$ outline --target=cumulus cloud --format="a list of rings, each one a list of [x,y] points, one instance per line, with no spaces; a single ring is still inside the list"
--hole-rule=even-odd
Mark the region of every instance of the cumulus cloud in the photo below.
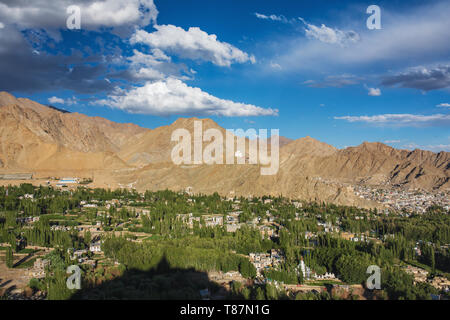
[[[168,78],[170,79],[154,82],[147,82],[143,87],[137,87],[125,92],[122,91],[105,99],[97,101],[96,104],[105,105],[135,113],[157,115],[194,115],[217,116],[274,116],[278,114],[278,109],[263,108],[249,104],[240,103],[218,98],[203,91],[199,88],[191,87],[178,79]]]
[[[77,103],[77,99],[75,97],[69,98],[65,100],[61,98],[54,96],[52,98],[51,96],[48,100],[50,104],[59,104],[72,105]]]
[[[368,95],[371,96],[381,96],[381,90],[378,88],[368,88]]]
[[[184,65],[180,65],[173,63],[171,58],[158,48],[153,48],[149,54],[143,53],[135,49],[133,51],[133,55],[127,58],[130,63],[127,71],[125,71],[129,76],[128,78],[135,80],[161,80],[170,77],[185,79],[187,77],[182,75],[183,69],[187,69]],[[124,76],[123,72],[121,75]]]
[[[133,56],[127,59],[129,60],[134,64],[140,64],[150,66],[157,66],[163,64],[164,62],[168,62],[172,59],[159,49],[156,48],[151,50],[151,54],[145,54],[137,50],[133,50]]]
[[[342,116],[334,117],[334,119],[339,120],[345,120],[352,123],[355,122],[362,122],[380,126],[410,126],[417,127],[440,126],[450,126],[450,115],[440,114],[426,115],[404,114],[380,114],[382,115],[364,116]]]
[[[133,74],[136,78],[141,79],[148,80],[163,79],[166,77],[165,74],[162,73],[157,70],[150,68],[140,68]]]
[[[157,31],[150,33],[144,30],[137,30],[130,40],[131,44],[142,43],[154,48],[160,49],[176,55],[182,58],[197,60],[209,61],[218,66],[229,66],[233,63],[255,62],[255,58],[230,44],[225,42],[218,41],[216,35],[207,33],[196,27],[190,27],[187,31],[182,28],[172,25],[158,25],[154,27]]]
[[[70,5],[76,5],[80,7],[81,11],[81,28],[91,30],[103,27],[108,27],[145,26],[152,22],[156,23],[158,12],[153,0],[130,0],[126,1],[116,0],[81,0],[74,2],[71,0],[60,0],[56,1],[38,0],[29,1],[27,0],[0,0],[0,19],[6,24],[12,24],[17,25],[22,29],[34,28],[41,29],[53,29],[66,28],[66,21],[69,16],[66,11]]]
[[[450,108],[450,103],[440,103],[442,104],[438,104],[437,107],[439,107]]]
[[[56,97],[57,96],[54,96],[48,99],[49,103],[54,104],[64,104],[65,100],[64,102],[64,99]]]
[[[427,91],[446,88],[450,87],[450,65],[443,66],[438,66],[430,68],[420,67],[411,68],[404,72],[391,76],[387,76],[382,80],[382,84],[386,86],[397,86],[405,88],[412,88]]]
[[[316,39],[322,42],[332,44],[345,45],[349,43],[355,43],[359,41],[360,37],[358,33],[352,30],[347,31],[343,31],[336,28],[332,28],[328,27],[324,24],[319,27],[312,24],[307,23],[304,19],[300,17],[299,20],[305,24],[305,30],[306,36],[312,39]]]

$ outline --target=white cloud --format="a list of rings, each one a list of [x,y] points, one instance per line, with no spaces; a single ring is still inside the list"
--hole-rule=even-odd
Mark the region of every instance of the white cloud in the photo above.
[[[439,152],[443,151],[448,152],[450,152],[450,145],[448,144],[427,145],[419,145],[415,143],[411,143],[403,145],[403,148],[405,148],[409,150],[418,149],[426,150],[438,153]]]
[[[287,23],[289,22],[287,18],[282,15],[277,15],[273,14],[269,15],[259,14],[261,13],[255,13],[255,16],[259,19],[276,21],[280,22]]]
[[[319,27],[312,24],[307,23],[303,18],[299,18],[305,25],[305,32],[307,36],[312,39],[316,39],[322,42],[332,44],[344,45],[348,43],[354,43],[359,42],[360,38],[359,34],[352,30],[348,31],[342,31],[336,28],[330,28],[323,24]]]
[[[378,88],[368,88],[368,95],[371,96],[381,96],[381,90]]]
[[[350,43],[354,43],[359,41],[360,37],[358,33],[352,30],[347,31],[343,31],[336,28],[330,28],[323,24],[319,27],[315,25],[306,22],[303,18],[299,17],[298,19],[288,19],[282,15],[276,15],[274,14],[268,15],[257,13],[254,14],[258,19],[269,20],[285,23],[289,23],[293,24],[300,21],[305,25],[304,29],[307,36],[312,39],[316,39],[324,43],[343,45]]]
[[[393,144],[401,142],[401,140],[385,140],[384,143],[389,144]]]
[[[144,30],[137,30],[130,40],[131,44],[141,43],[175,54],[182,58],[209,61],[219,66],[229,66],[233,63],[244,63],[249,61],[255,64],[255,58],[228,43],[218,41],[216,35],[207,33],[196,27],[190,27],[187,31],[182,28],[171,25],[158,25],[154,27],[158,30],[150,33]]]
[[[273,55],[286,72],[295,72],[309,70],[320,72],[324,70],[331,72],[357,72],[363,67],[373,70],[380,70],[380,64],[398,69],[409,67],[412,60],[424,65],[429,65],[447,61],[450,48],[450,41],[448,41],[448,30],[450,30],[450,20],[447,13],[450,9],[450,2],[446,1],[425,3],[405,11],[401,10],[391,11],[385,9],[382,14],[383,29],[375,31],[366,29],[364,22],[348,21],[342,22],[348,25],[360,25],[360,29],[354,29],[360,36],[360,41],[346,46],[333,45],[319,41],[301,41],[301,36],[285,37],[284,41],[280,39],[273,39],[278,49]],[[339,37],[328,27],[309,28],[310,37],[322,38],[322,40],[330,42],[338,42]]]
[[[166,61],[170,61],[172,59],[165,54],[161,50],[156,48],[151,50],[151,54],[145,54],[137,50],[133,50],[133,56],[129,57],[128,60],[129,60],[134,64],[140,64],[150,66],[154,66],[159,65]]]
[[[147,82],[144,86],[134,88],[126,92],[119,90],[117,94],[109,96],[107,99],[97,101],[95,104],[105,105],[124,110],[133,113],[160,115],[168,115],[181,114],[185,115],[228,116],[263,116],[265,115],[274,116],[278,114],[278,109],[263,108],[253,105],[234,102],[230,100],[220,99],[205,92],[198,88],[188,86],[183,82],[177,79],[170,78],[166,80],[154,82]]]
[[[166,76],[162,73],[157,70],[150,68],[141,68],[135,72],[134,75],[135,77],[139,79],[152,80],[160,80],[165,78]]]
[[[4,25],[1,21],[0,23],[0,29],[3,29],[4,27]]]
[[[48,98],[49,103],[54,104],[59,104],[72,105],[77,103],[77,99],[75,97],[69,98],[65,100],[61,98],[59,98],[55,96]]]
[[[56,1],[40,0],[27,1],[25,0],[12,1],[6,0],[0,0],[0,19],[6,24],[17,24],[21,29],[30,28],[57,29],[66,27],[66,20],[69,16],[66,12],[67,7],[71,5],[76,5],[80,7],[81,11],[81,28],[91,30],[103,27],[145,26],[152,22],[156,23],[158,12],[153,0],[130,0],[126,1],[118,0],[80,0],[75,2],[71,0],[60,0]]]
[[[48,99],[49,103],[54,104],[63,104],[65,103],[64,99],[56,97],[57,96],[54,96]]]
[[[403,114],[380,114],[382,115],[366,116],[344,116],[334,117],[334,119],[339,120],[345,120],[352,123],[355,122],[363,122],[376,125],[383,126],[389,125],[392,126],[424,126],[422,127],[431,126],[450,126],[450,115],[439,114],[427,115]]]
[[[270,63],[271,68],[279,70],[283,68],[277,63],[272,61]]]
[[[157,48],[152,49],[150,54],[146,54],[139,51],[135,49],[133,51],[133,55],[127,58],[128,61],[130,61],[129,72],[134,79],[141,80],[160,80],[164,79],[169,76],[175,77],[179,77],[179,68],[176,64],[172,63],[171,58],[159,49]]]
[[[439,107],[450,108],[450,103],[440,103],[442,104],[438,104],[437,107]]]

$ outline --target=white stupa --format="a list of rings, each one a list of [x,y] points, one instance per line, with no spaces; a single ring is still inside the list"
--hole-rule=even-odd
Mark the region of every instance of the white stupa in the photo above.
[[[309,267],[307,267],[303,260],[303,258],[301,258],[299,265],[301,273],[302,272],[304,280],[305,279],[309,279],[311,275],[311,271]]]

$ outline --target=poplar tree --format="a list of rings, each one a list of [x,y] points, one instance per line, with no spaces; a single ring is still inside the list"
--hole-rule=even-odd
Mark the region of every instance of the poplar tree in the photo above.
[[[9,247],[8,246],[6,253],[6,266],[9,268],[13,268],[14,261],[12,249]]]

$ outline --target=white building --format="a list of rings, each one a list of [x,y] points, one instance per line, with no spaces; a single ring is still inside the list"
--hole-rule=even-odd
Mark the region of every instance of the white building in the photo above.
[[[67,178],[63,178],[57,182],[59,183],[57,184],[77,184],[79,180],[80,179],[76,178],[66,177]]]
[[[303,259],[301,259],[299,264],[300,270],[301,271],[303,275],[303,279],[310,279],[312,275],[311,269],[304,263]]]
[[[92,252],[101,252],[101,243],[99,242],[95,242],[97,243],[91,243],[89,250]]]

